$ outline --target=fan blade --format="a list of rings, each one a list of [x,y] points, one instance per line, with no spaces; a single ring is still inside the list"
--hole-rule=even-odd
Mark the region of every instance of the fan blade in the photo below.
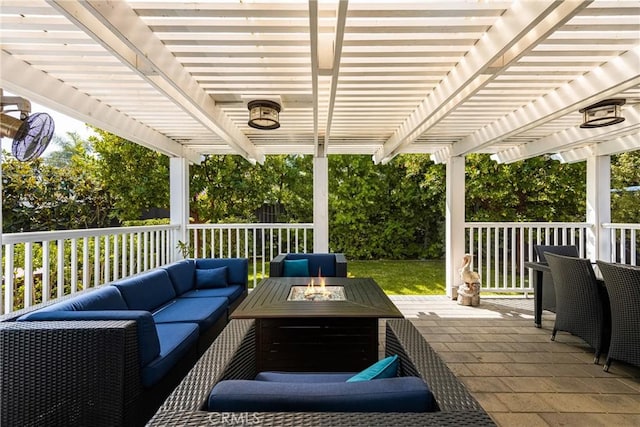
[[[40,156],[46,149],[54,133],[55,126],[52,118],[47,113],[36,113],[31,115],[24,121],[15,135],[12,147],[12,153],[19,161],[30,161]]]

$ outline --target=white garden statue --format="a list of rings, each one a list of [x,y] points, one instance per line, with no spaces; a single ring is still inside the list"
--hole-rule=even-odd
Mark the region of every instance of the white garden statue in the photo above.
[[[461,281],[462,281],[457,290],[457,298],[458,304],[463,305],[478,306],[480,301],[480,293],[481,283],[479,274],[470,270],[471,259],[472,259],[470,254],[465,254],[462,266],[459,271]]]

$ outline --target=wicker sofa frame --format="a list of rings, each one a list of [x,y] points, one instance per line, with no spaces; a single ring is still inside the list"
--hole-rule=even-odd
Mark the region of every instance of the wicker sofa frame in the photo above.
[[[163,404],[148,425],[153,426],[192,426],[236,424],[243,422],[248,425],[309,426],[373,426],[392,425],[396,427],[425,425],[478,426],[496,425],[466,388],[455,376],[413,325],[406,319],[386,320],[385,354],[398,354],[401,360],[400,375],[419,376],[427,382],[435,397],[440,410],[436,412],[422,413],[350,413],[328,412],[270,412],[248,413],[218,413],[205,411],[208,395],[215,384],[226,379],[253,379],[256,375],[255,342],[255,320],[232,320],[208,350]]]

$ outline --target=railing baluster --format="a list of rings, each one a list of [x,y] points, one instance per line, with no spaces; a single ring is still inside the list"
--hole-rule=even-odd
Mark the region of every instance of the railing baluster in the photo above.
[[[137,241],[136,262],[136,272],[139,273],[142,271],[142,255],[143,257],[142,246],[143,234],[139,231],[137,234]]]
[[[45,240],[42,243],[42,301],[45,302],[49,300],[51,296],[51,291],[50,260],[49,241]]]
[[[24,249],[24,272],[23,276],[24,284],[24,292],[23,301],[24,307],[30,307],[34,302],[33,275],[33,249],[32,242],[26,242]]]
[[[100,236],[94,236],[93,241],[94,239],[94,286],[98,286],[100,283],[100,272],[101,268],[100,255]]]
[[[119,279],[120,278],[119,273],[119,257],[120,247],[118,243],[118,234],[114,234],[113,237],[113,280],[115,281]]]
[[[82,285],[83,289],[88,289],[90,282],[90,269],[89,264],[90,266],[89,255],[89,237],[83,237],[83,251],[82,256],[83,254],[82,269]]]
[[[5,247],[5,262],[4,275],[5,295],[4,299],[5,307],[5,313],[9,313],[13,311],[14,301],[14,256],[15,244],[6,244]]]
[[[57,293],[58,299],[64,295],[64,270],[65,266],[64,259],[64,249],[65,245],[64,240],[58,238],[57,243]]]
[[[78,292],[77,281],[77,274],[78,270],[77,268],[78,264],[77,243],[77,239],[73,238],[70,240],[71,246],[71,263],[70,268],[71,266],[71,294]]]
[[[129,276],[130,276],[134,275],[135,271],[135,233],[129,233]]]

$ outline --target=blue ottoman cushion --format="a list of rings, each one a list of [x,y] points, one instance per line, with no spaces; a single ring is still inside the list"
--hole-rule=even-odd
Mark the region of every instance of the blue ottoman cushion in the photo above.
[[[305,412],[426,412],[438,410],[433,395],[423,380],[417,377],[396,377],[362,382],[324,382],[314,383],[238,380],[220,381],[211,391],[208,401],[208,410],[218,412],[260,412],[264,411]]]
[[[287,382],[294,383],[313,383],[344,382],[356,373],[326,372],[283,372],[267,371],[265,372],[261,372],[256,376],[255,381],[262,381]]]

